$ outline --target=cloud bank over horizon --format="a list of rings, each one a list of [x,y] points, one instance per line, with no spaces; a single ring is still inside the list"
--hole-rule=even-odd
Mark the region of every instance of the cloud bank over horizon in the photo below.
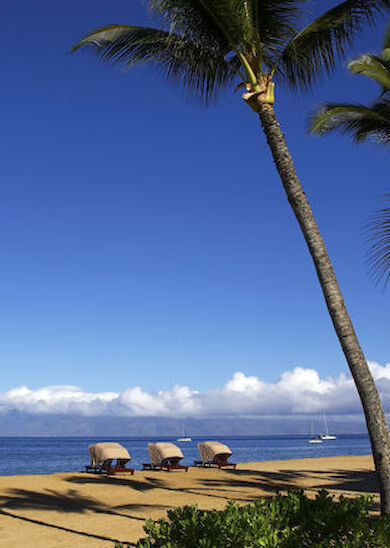
[[[161,391],[144,391],[140,386],[130,387],[119,393],[110,392],[94,393],[88,392],[76,386],[50,386],[32,390],[24,386],[0,393],[0,413],[4,414],[11,411],[17,411],[33,414],[55,414],[78,415],[89,417],[107,415],[117,417],[191,417],[196,418],[230,416],[228,417],[278,415],[294,415],[327,413],[335,415],[361,414],[362,409],[352,378],[344,373],[335,378],[331,377],[321,378],[315,369],[295,367],[285,372],[274,382],[266,382],[255,376],[248,376],[241,372],[236,372],[222,388],[201,392],[193,390],[186,386],[175,385],[171,390]],[[370,361],[369,366],[378,387],[386,412],[390,412],[390,363],[383,366],[376,362]]]

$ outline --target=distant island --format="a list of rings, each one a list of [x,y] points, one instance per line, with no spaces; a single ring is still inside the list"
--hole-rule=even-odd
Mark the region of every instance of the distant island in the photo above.
[[[234,436],[289,435],[309,435],[312,416],[272,416],[250,417],[214,417],[177,419],[156,417],[128,417],[98,416],[91,417],[66,414],[33,414],[16,411],[11,411],[6,413],[0,413],[0,436],[54,436],[108,436],[112,437],[145,436],[168,436],[177,437],[181,436],[184,422],[186,435],[191,436]],[[363,414],[352,416],[328,416],[329,426],[334,434],[351,434],[366,433],[366,429]],[[321,420],[319,417],[317,433],[321,433]]]

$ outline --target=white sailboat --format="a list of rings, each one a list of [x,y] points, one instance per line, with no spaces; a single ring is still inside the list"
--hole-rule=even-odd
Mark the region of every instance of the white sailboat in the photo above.
[[[184,425],[182,427],[182,437],[178,438],[177,441],[180,442],[191,442],[192,440],[192,438],[187,436],[185,436]]]
[[[325,432],[326,433],[321,435],[322,440],[332,440],[337,439],[337,436],[331,435],[329,433],[328,426],[325,414],[324,413],[324,417]]]
[[[322,436],[318,435],[314,436],[313,423],[313,421],[311,421],[311,437],[308,441],[308,443],[314,444],[318,444],[323,442]]]

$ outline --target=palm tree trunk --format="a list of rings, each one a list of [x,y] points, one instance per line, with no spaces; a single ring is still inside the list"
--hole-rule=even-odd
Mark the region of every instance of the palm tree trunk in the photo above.
[[[277,121],[272,105],[258,100],[258,111],[261,123],[277,169],[282,181],[287,197],[301,228],[315,266],[331,319],[357,388],[363,407],[367,426],[370,438],[377,475],[379,482],[382,514],[390,514],[390,434],[383,408],[373,379],[358,340],[348,313],[335,275],[334,270],[308,201],[299,180],[282,131]]]

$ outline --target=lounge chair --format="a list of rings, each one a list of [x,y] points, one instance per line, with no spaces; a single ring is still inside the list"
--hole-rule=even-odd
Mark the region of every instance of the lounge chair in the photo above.
[[[183,470],[188,471],[188,466],[178,464],[183,457],[182,451],[177,446],[172,443],[166,442],[159,442],[157,443],[149,443],[148,446],[149,454],[151,462],[143,464],[143,470],[167,470],[168,472],[171,470]]]
[[[90,465],[85,466],[85,471],[88,472],[104,474],[127,473],[134,474],[134,469],[125,466],[131,459],[129,452],[123,446],[118,443],[110,442],[104,442],[91,445],[88,446],[88,448],[90,459]]]
[[[233,454],[229,448],[229,447],[219,442],[211,441],[206,442],[198,443],[198,449],[200,454],[201,460],[194,461],[194,466],[205,467],[211,467],[215,466],[219,468],[226,467],[230,466],[235,469],[237,464],[235,463],[228,462],[228,458]]]

